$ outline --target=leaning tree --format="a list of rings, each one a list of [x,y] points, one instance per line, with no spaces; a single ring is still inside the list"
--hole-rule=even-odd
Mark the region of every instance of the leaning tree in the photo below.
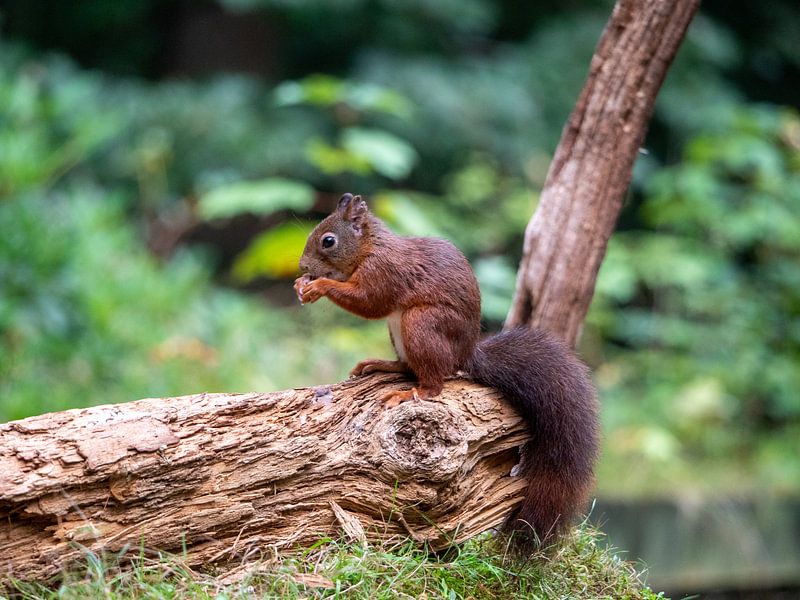
[[[184,552],[188,564],[248,560],[268,550],[292,548],[342,533],[360,541],[405,535],[438,549],[501,524],[522,498],[525,482],[514,475],[520,448],[528,438],[527,427],[495,391],[461,380],[450,381],[436,401],[407,402],[387,412],[378,399],[391,387],[406,384],[400,376],[379,375],[328,386],[262,394],[211,394],[146,400],[43,415],[0,425],[0,572],[28,579],[51,577],[86,550],[119,552],[127,547]],[[515,297],[506,325],[536,325],[550,330],[574,345],[592,296],[596,276],[625,194],[656,95],[700,0],[618,0],[593,57],[588,78],[556,150],[538,208],[527,229]]]

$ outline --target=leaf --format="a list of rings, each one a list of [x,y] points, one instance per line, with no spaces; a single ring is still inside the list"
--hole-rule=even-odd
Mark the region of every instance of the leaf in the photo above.
[[[274,93],[276,106],[290,106],[304,104],[323,107],[332,107],[343,103],[355,110],[385,113],[404,119],[411,118],[412,106],[406,98],[393,90],[372,83],[342,79],[322,74],[315,74],[298,81],[287,81],[277,86]]]
[[[326,106],[341,101],[345,88],[345,81],[325,74],[311,75],[300,81],[290,81],[280,84],[275,91],[276,103],[280,106],[286,106],[295,104],[306,103]]]
[[[202,196],[199,201],[199,211],[202,218],[206,220],[226,218],[245,213],[260,215],[270,214],[280,210],[290,209],[296,211],[305,211],[312,207],[314,199],[314,189],[307,183],[281,178],[268,178],[262,180],[236,183],[213,189]]]
[[[384,190],[372,196],[371,203],[373,212],[383,220],[388,222],[394,230],[403,235],[434,237],[446,237],[437,224],[436,217],[426,208],[437,199],[418,193],[395,190]]]
[[[395,180],[405,177],[410,173],[419,156],[409,143],[388,132],[376,129],[350,128],[343,133],[343,146],[348,150],[367,159],[378,173]]]
[[[238,283],[248,283],[259,277],[280,278],[294,276],[298,271],[298,263],[303,251],[308,234],[313,230],[315,223],[307,222],[302,223],[290,222],[278,226],[258,236],[243,253],[236,258],[232,268],[232,276]]]
[[[343,131],[341,147],[333,146],[320,139],[311,140],[306,149],[306,155],[310,163],[317,167],[324,173],[334,175],[346,172],[362,175],[367,175],[376,172],[388,178],[396,180],[408,175],[416,162],[418,154],[408,143],[390,133],[374,129],[350,128]]]
[[[372,171],[372,166],[370,160],[364,156],[346,149],[338,148],[316,138],[308,144],[306,150],[306,156],[310,163],[327,175],[336,175],[347,172],[359,175],[369,175]]]

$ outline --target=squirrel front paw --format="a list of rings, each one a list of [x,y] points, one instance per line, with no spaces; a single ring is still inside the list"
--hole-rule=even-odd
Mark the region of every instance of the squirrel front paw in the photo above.
[[[350,377],[356,377],[378,372],[397,373],[405,373],[409,371],[407,364],[398,360],[390,361],[379,359],[366,359],[358,363],[350,372]]]
[[[313,280],[308,274],[304,274],[296,279],[293,286],[298,299],[302,305],[303,301],[302,294],[305,286]]]
[[[326,281],[325,279],[318,279],[310,280],[310,279],[299,287],[298,295],[302,304],[312,303],[325,296],[327,292]]]

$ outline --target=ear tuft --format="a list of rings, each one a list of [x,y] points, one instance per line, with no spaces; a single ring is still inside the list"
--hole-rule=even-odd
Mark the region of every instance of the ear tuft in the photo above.
[[[362,212],[366,212],[368,209],[367,205],[360,195],[356,195],[353,199],[351,209],[351,211]]]
[[[366,219],[368,212],[368,208],[366,203],[360,195],[356,195],[350,203],[346,212],[346,218],[353,223],[354,227],[360,228]]]

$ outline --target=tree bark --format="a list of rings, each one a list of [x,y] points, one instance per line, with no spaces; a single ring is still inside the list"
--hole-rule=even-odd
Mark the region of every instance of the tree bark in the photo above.
[[[141,546],[184,553],[188,565],[240,561],[278,550],[307,546],[327,536],[385,540],[394,536],[411,537],[438,549],[499,525],[522,497],[525,481],[511,475],[528,432],[524,423],[496,392],[462,380],[449,381],[437,402],[408,402],[388,411],[378,398],[393,386],[408,385],[400,376],[386,375],[355,379],[335,386],[261,394],[210,394],[164,399],[155,399],[48,414],[0,425],[0,575],[39,580],[51,577],[88,550],[120,552],[127,547],[137,555]]]
[[[514,300],[506,322],[507,328],[525,325],[543,327],[575,346],[592,298],[597,274],[619,214],[637,154],[645,136],[657,94],[700,0],[619,0],[592,59],[587,81],[565,128],[551,164],[538,207],[527,228]]]

